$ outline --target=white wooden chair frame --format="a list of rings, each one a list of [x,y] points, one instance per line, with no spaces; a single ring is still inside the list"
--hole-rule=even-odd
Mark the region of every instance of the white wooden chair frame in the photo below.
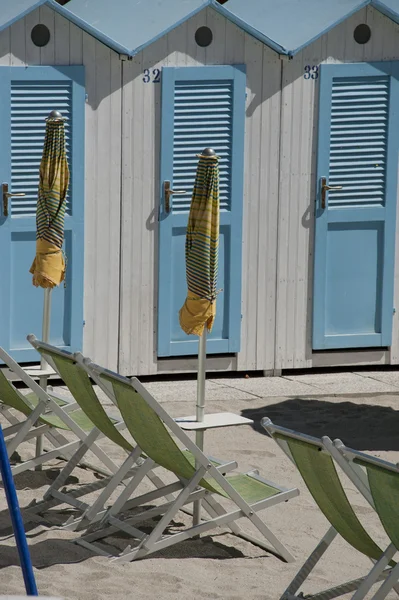
[[[279,556],[288,563],[294,560],[290,553],[256,514],[258,511],[288,500],[298,495],[298,489],[288,490],[263,479],[255,472],[246,474],[279,490],[277,494],[250,505],[242,497],[223,476],[222,469],[213,465],[207,456],[203,453],[138,380],[134,378],[130,380],[108,371],[86,360],[84,363],[90,376],[97,382],[105,375],[130,386],[137,391],[149,406],[158,416],[177,439],[192,453],[196,461],[196,469],[190,481],[177,481],[169,489],[180,493],[171,501],[142,512],[124,520],[116,517],[119,512],[126,509],[128,500],[137,488],[140,482],[154,463],[146,461],[141,467],[111,508],[104,515],[101,522],[102,529],[89,531],[76,542],[98,553],[110,556],[110,552],[102,550],[92,542],[107,536],[119,529],[141,541],[138,547],[132,550],[129,545],[123,553],[113,559],[126,562],[140,558],[184,540],[213,529],[218,526],[228,526],[233,533]],[[210,516],[210,520],[202,520],[197,526],[191,527],[182,532],[166,536],[162,536],[166,529],[181,508],[203,498],[203,507]],[[199,483],[206,473],[213,477],[236,506],[236,510],[229,512],[216,500],[214,495],[202,487],[198,488]],[[243,531],[235,521],[246,516],[267,540],[269,544]],[[163,516],[150,534],[146,535],[133,525],[155,516]],[[141,506],[153,498],[153,492],[133,499],[129,501],[129,508]]]
[[[399,466],[355,450],[348,447],[339,439],[333,441],[325,435],[322,440],[324,446],[334,459],[346,475],[371,506],[375,509],[375,505],[369,485],[367,476],[361,466],[355,463],[355,459],[359,458],[371,464],[383,465],[384,467],[399,474]],[[372,598],[372,600],[382,600],[393,588],[399,596],[399,566],[397,565],[391,572],[381,587]],[[385,567],[398,551],[398,550],[392,542],[389,547],[389,558],[386,563]],[[376,562],[374,575],[377,576],[382,572],[381,565]]]
[[[363,600],[373,585],[381,581],[384,582],[371,600],[382,600],[395,585],[391,585],[392,579],[398,572],[397,568],[387,567],[397,551],[393,544],[389,544],[378,561],[372,561],[374,565],[367,575],[323,591],[305,596],[296,594],[336,537],[338,533],[332,525],[312,552],[282,595],[280,600],[297,600],[305,597],[311,600],[329,600],[354,591],[351,600]],[[357,472],[361,468],[352,469],[350,465],[344,463],[342,456],[338,456],[337,451],[329,452],[333,446],[332,441],[326,436],[320,439],[275,425],[267,418],[263,418],[261,424],[294,465],[295,463],[287,443],[283,440],[273,436],[275,432],[280,432],[294,439],[312,444],[331,455],[334,459],[338,457],[338,464],[343,467],[343,470],[357,487],[357,481],[362,481],[360,492],[366,491],[364,478],[365,474],[360,478]],[[365,499],[371,498],[370,490],[365,495]],[[389,584],[389,590],[383,595],[378,595],[385,590]]]
[[[68,460],[80,445],[90,445],[90,449],[110,472],[115,472],[118,466],[99,448],[92,441],[93,431],[89,434],[78,426],[68,413],[79,407],[73,402],[69,403],[64,407],[59,406],[51,396],[37,383],[6,353],[4,349],[0,347],[0,358],[7,366],[37,397],[39,401],[36,407],[32,407],[32,413],[23,421],[18,421],[7,408],[3,408],[3,414],[7,415],[11,422],[14,421],[13,425],[5,430],[7,437],[14,433],[14,437],[7,443],[7,450],[10,457],[21,443],[43,434],[47,436],[56,448],[48,452],[44,452],[38,456],[13,467],[12,471],[14,475],[36,466],[40,465],[60,456]],[[35,427],[40,417],[45,415],[49,410],[60,419],[78,439],[70,442],[54,427],[44,424]],[[29,405],[28,399],[24,399],[25,403]]]
[[[86,464],[83,460],[84,455],[90,450],[97,439],[104,438],[104,434],[95,427],[89,434],[84,442],[77,446],[75,452],[68,457],[68,461],[56,479],[52,483],[44,495],[43,502],[39,503],[30,509],[31,512],[43,512],[61,503],[69,504],[82,513],[77,517],[71,516],[62,527],[68,530],[77,530],[84,529],[88,524],[99,520],[105,511],[104,506],[110,496],[125,479],[133,476],[138,467],[143,461],[140,457],[140,451],[135,448],[127,457],[121,466],[111,461],[112,467],[109,472],[101,472],[106,476],[103,480],[84,486],[79,490],[68,492],[59,491],[75,468],[80,464]],[[46,354],[46,348],[53,353],[57,354],[61,357],[83,365],[83,356],[79,353],[73,354],[67,353],[55,347],[40,341],[33,335],[29,335],[28,340],[36,350],[43,352],[47,361],[53,369],[63,378],[50,354]],[[165,485],[156,474],[150,471],[147,476],[157,489],[162,489]],[[79,499],[82,496],[100,490],[102,490],[92,505]],[[127,428],[123,419],[119,418],[114,426],[119,431]],[[103,389],[116,406],[115,400],[109,392]],[[80,406],[75,401],[74,406]],[[102,384],[101,389],[106,388]],[[97,470],[96,466],[91,469]]]

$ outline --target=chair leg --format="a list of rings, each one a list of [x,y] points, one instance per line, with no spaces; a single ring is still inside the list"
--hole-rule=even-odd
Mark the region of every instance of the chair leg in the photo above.
[[[206,471],[205,467],[200,467],[189,481],[185,487],[166,511],[151,533],[144,538],[138,547],[133,550],[128,546],[123,553],[112,561],[129,562],[136,558],[141,558],[148,554],[155,552],[157,549],[157,543],[160,539],[164,531],[181,507],[185,504],[193,492],[204,475]],[[174,545],[173,536],[165,543],[168,545]],[[111,516],[112,524],[118,521]],[[158,507],[155,511],[163,510]],[[191,535],[186,537],[193,537]]]
[[[161,478],[157,476],[154,472],[150,471],[146,474],[148,478],[154,486],[158,489],[162,489],[166,485],[162,480]],[[169,501],[173,501],[175,498],[173,495],[169,494],[165,496],[165,499]]]
[[[45,409],[45,403],[40,401],[34,410],[22,425],[18,432],[15,436],[7,445],[8,454],[10,457],[16,449],[24,440],[24,439],[30,430],[37,421]]]
[[[62,470],[58,476],[44,495],[43,499],[48,500],[51,496],[53,492],[58,490],[62,486],[84,456],[88,451],[90,447],[94,442],[100,433],[97,429],[93,429],[90,433],[86,438],[85,442],[82,442],[76,451],[72,456],[65,467]]]
[[[395,545],[391,543],[380,559],[375,564],[368,575],[365,578],[353,596],[351,600],[363,600],[373,585],[377,582],[379,577],[381,574],[389,564],[389,563],[397,551]]]
[[[397,564],[392,570],[390,574],[383,583],[375,594],[373,595],[371,600],[384,600],[388,594],[398,581],[399,575],[399,564]]]
[[[5,406],[7,405],[0,404],[0,414],[5,417],[10,424],[11,425],[19,426],[20,427],[24,422],[25,421],[21,421],[11,413],[11,411]]]
[[[115,474],[113,477],[111,477],[108,484],[89,510],[83,515],[82,519],[86,522],[91,522],[104,506],[106,502],[114,491],[122,482],[127,476],[132,467],[139,457],[141,453],[140,447],[136,447],[125,460],[123,464]]]
[[[187,499],[199,483],[206,472],[206,468],[201,466],[197,469],[192,478],[188,481],[186,486],[180,493],[172,505],[157,524],[148,537],[143,543],[144,548],[150,551],[152,547],[161,536],[163,532],[179,510],[185,503]]]
[[[17,434],[25,422],[18,420],[5,405],[0,405],[0,412],[7,420],[11,426],[6,428],[3,433],[5,437]],[[43,434],[54,447],[55,448],[65,446],[70,442],[58,431],[53,427],[42,425],[43,430]],[[23,441],[34,438],[41,434],[40,432],[30,431]],[[70,452],[63,451],[60,448],[60,453],[63,458],[69,459],[71,455]],[[36,429],[32,425],[32,429]],[[9,445],[10,441],[6,444]]]
[[[133,476],[130,482],[126,486],[117,499],[109,509],[103,519],[103,522],[105,522],[109,516],[113,516],[117,514],[127,502],[133,493],[144,478],[151,470],[154,466],[155,462],[151,459],[147,458],[145,462],[139,467],[137,472]]]
[[[331,527],[310,555],[280,598],[280,600],[285,600],[291,596],[295,595],[316,565],[327,550],[337,535],[336,530],[332,527]]]
[[[255,526],[265,539],[266,538],[273,548],[271,548],[263,541],[243,531],[239,525],[234,521],[228,524],[228,526],[234,534],[274,554],[281,558],[286,562],[295,562],[295,559],[285,546],[283,545],[273,533],[259,517],[255,512],[247,516]],[[227,514],[227,511],[215,499],[215,498],[209,495],[205,500],[205,504],[208,504],[215,512],[219,516]]]
[[[172,502],[151,508],[146,508],[139,513],[125,519],[123,521],[107,514],[109,509],[99,512],[95,519],[91,523],[82,537],[75,540],[77,544],[82,539],[90,542],[105,538],[120,530],[124,531],[125,524],[143,522],[141,521],[151,519],[163,514],[172,503]],[[166,496],[166,494],[181,491],[182,487],[181,482],[176,482],[172,484],[169,484],[161,490],[157,489],[146,493],[140,496],[136,496],[128,501],[122,508],[122,512],[143,507],[147,504]],[[114,526],[107,526],[104,528],[99,528],[96,524],[99,519],[97,517],[100,517],[104,522],[109,520],[118,524]],[[104,518],[107,515],[107,519]]]

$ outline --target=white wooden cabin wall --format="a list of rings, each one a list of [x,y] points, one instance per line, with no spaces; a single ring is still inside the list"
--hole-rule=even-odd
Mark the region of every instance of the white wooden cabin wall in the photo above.
[[[0,65],[18,66],[29,65],[65,65],[84,64],[86,69],[86,89],[87,95],[85,137],[85,171],[86,175],[85,198],[85,221],[84,350],[94,360],[111,368],[117,368],[118,354],[120,267],[120,174],[121,152],[121,62],[118,55],[48,7],[44,6],[33,11],[0,34]],[[50,30],[50,41],[44,48],[34,46],[30,36],[32,28],[39,23],[45,24]],[[42,332],[33,332],[40,337]]]
[[[131,60],[123,63],[123,156],[122,179],[122,275],[120,343],[120,371],[125,374],[148,374],[164,372],[196,370],[196,360],[190,357],[186,359],[157,359],[156,337],[157,321],[157,279],[158,233],[160,130],[160,85],[143,83],[143,69],[153,69],[165,66],[183,66],[222,64],[247,64],[247,88],[245,152],[243,252],[242,317],[241,351],[237,357],[213,357],[208,360],[208,368],[214,370],[272,370],[274,366],[275,316],[279,141],[281,62],[276,54],[211,9],[206,9],[151,45]],[[214,35],[213,43],[207,48],[201,48],[195,43],[194,35],[197,28],[204,25],[210,27]]]
[[[326,366],[399,363],[399,330],[397,312],[394,316],[393,344],[391,351],[377,350],[364,350],[357,352],[312,353],[312,310],[314,235],[314,212],[316,177],[317,131],[318,108],[317,104],[318,90],[317,80],[304,79],[304,66],[309,65],[319,65],[323,63],[368,62],[399,59],[398,33],[399,26],[371,7],[366,7],[307,47],[292,60],[283,62],[281,149],[278,234],[276,355],[276,369],[310,368],[314,366]],[[368,23],[372,33],[370,41],[364,45],[357,44],[353,37],[354,28],[360,23]],[[395,303],[399,307],[399,249],[397,244],[396,251],[395,290]]]
[[[0,33],[0,65],[63,65],[84,64],[86,68],[86,130],[84,352],[100,363],[126,374],[137,375],[196,370],[196,358],[158,360],[156,344],[157,330],[157,287],[160,127],[160,84],[143,84],[143,70],[163,67],[245,63],[247,71],[247,87],[244,183],[243,264],[241,352],[236,356],[213,357],[208,360],[208,370],[275,370],[319,366],[399,363],[399,334],[398,311],[394,316],[393,344],[390,351],[313,353],[311,343],[314,215],[317,139],[317,81],[303,79],[304,65],[331,62],[399,60],[398,26],[371,7],[363,9],[303,50],[292,60],[283,59],[211,9],[204,10],[147,48],[130,61],[122,61],[118,55],[47,7],[41,7]],[[51,37],[49,44],[43,48],[34,47],[30,37],[31,27],[40,22],[49,26]],[[195,30],[202,25],[210,26],[215,39],[209,48],[199,48],[194,39]],[[367,22],[373,36],[365,46],[358,45],[353,38],[355,25]],[[396,248],[395,305],[399,309],[399,243]]]

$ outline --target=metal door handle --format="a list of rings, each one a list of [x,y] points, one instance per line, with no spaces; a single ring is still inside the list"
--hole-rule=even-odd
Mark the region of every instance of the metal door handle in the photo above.
[[[3,183],[2,185],[3,201],[3,214],[5,217],[8,216],[8,199],[11,197],[22,197],[26,195],[25,193],[13,193],[8,191],[9,187],[8,183]]]
[[[164,188],[165,206],[165,211],[169,213],[171,209],[171,207],[170,196],[175,195],[182,195],[187,193],[186,190],[172,190],[170,186],[170,181],[165,180],[164,184]]]
[[[332,190],[341,190],[343,186],[331,186],[327,185],[327,182],[326,177],[322,177],[321,180],[321,208],[324,209],[326,208],[326,192]]]

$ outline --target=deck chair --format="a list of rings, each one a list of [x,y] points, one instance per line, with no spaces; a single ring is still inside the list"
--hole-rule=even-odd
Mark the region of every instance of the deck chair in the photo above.
[[[347,447],[338,439],[331,443],[330,438],[324,441],[327,448],[351,481],[375,509],[387,535],[391,541],[392,557],[399,549],[399,466]],[[373,598],[377,600],[382,600],[393,588],[399,594],[399,565],[395,565],[389,577],[384,582]]]
[[[78,493],[75,489],[68,493],[59,490],[87,451],[87,446],[82,444],[54,482],[47,491],[42,502],[33,507],[30,512],[42,513],[62,502],[75,507],[81,514],[76,517],[71,516],[62,528],[78,531],[101,519],[106,511],[105,505],[111,495],[125,479],[132,476],[136,472],[135,464],[141,464],[146,457],[141,456],[140,448],[136,448],[118,432],[126,427],[123,419],[115,420],[106,413],[92,386],[84,362],[89,361],[80,353],[72,354],[40,341],[33,335],[29,335],[28,339],[35,349],[40,353],[64,381],[69,390],[83,410],[87,412],[103,435],[129,454],[115,474],[101,481],[81,488]],[[157,490],[151,494],[153,498],[162,497],[164,485],[160,478],[153,472],[157,465],[147,472],[147,477]],[[237,464],[230,461],[223,461],[210,457],[214,465],[224,473],[236,468]],[[96,382],[116,406],[111,386],[100,380]],[[101,489],[101,492],[93,502],[88,504],[81,500],[82,496]],[[167,500],[173,499],[172,487],[165,487]]]
[[[74,506],[81,514],[76,517],[70,517],[64,525],[64,529],[77,530],[85,528],[88,524],[100,519],[106,503],[111,495],[124,480],[133,476],[136,470],[134,465],[143,463],[146,459],[138,448],[120,433],[127,428],[122,418],[109,415],[105,410],[94,389],[86,371],[81,365],[83,358],[79,353],[75,355],[40,341],[30,334],[28,339],[34,348],[41,354],[63,381],[79,407],[89,417],[96,427],[87,439],[83,441],[44,495],[43,502],[36,505],[33,510],[42,513],[60,502]],[[100,434],[118,446],[128,456],[121,466],[113,464],[112,473],[100,482],[84,488],[85,494],[103,489],[97,498],[89,504],[82,501],[82,492],[77,499],[75,491],[68,492],[60,490],[76,467],[82,460]],[[147,476],[157,490],[163,488],[164,484],[152,470],[148,471]],[[112,396],[107,388],[108,396],[114,401]]]
[[[22,443],[35,439],[39,435],[44,435],[53,448],[13,466],[12,471],[14,475],[36,466],[41,465],[61,456],[68,461],[79,445],[86,440],[94,426],[92,422],[75,402],[69,402],[65,399],[56,398],[44,390],[8,355],[4,349],[0,348],[0,358],[15,375],[30,389],[30,393],[25,395],[12,384],[6,377],[3,370],[0,370],[0,401],[1,413],[9,422],[11,426],[4,429],[8,455],[12,455]],[[107,468],[115,470],[116,466],[102,450],[94,446],[91,449]],[[78,440],[69,441],[61,432],[73,432]],[[16,412],[23,416],[18,418],[12,411]]]
[[[298,495],[298,489],[286,489],[262,479],[256,472],[223,474],[196,445],[136,378],[128,379],[87,362],[86,367],[95,380],[99,378],[112,386],[114,396],[131,435],[152,463],[160,465],[178,479],[172,485],[177,494],[172,501],[149,507],[145,504],[153,499],[149,493],[131,498],[151,465],[150,461],[144,465],[103,517],[99,525],[89,528],[87,532],[75,541],[97,553],[107,556],[113,555],[96,542],[105,538],[119,530],[131,536],[131,544],[113,560],[128,562],[140,558],[220,526],[228,526],[233,533],[277,555],[287,562],[294,561],[293,557],[259,517],[258,511],[288,500]],[[209,519],[202,519],[198,525],[188,527],[183,531],[172,533],[168,529],[179,510],[199,499],[203,502],[203,509],[209,514]],[[241,530],[236,521],[244,517],[248,518],[264,538],[259,539]],[[146,527],[140,529],[140,525],[155,517],[160,519],[149,534]],[[122,517],[128,498],[130,508],[136,508],[134,516]],[[223,497],[234,505],[233,510],[227,511],[220,501]],[[186,453],[185,448],[191,453],[191,460]]]
[[[106,512],[104,508],[105,503],[114,491],[123,480],[133,474],[130,470],[137,459],[137,450],[134,450],[126,459],[120,469],[109,481],[107,486],[102,493],[82,516],[81,519],[76,519],[74,523],[70,522],[75,530],[81,530],[102,519]],[[73,356],[75,361],[112,401],[116,404],[116,401],[111,383],[102,378],[92,370],[90,366],[92,363],[89,358],[85,357],[80,353],[75,353]],[[154,485],[157,491],[149,494],[148,501],[153,501],[163,496],[170,501],[174,500],[173,492],[179,489],[179,485],[168,485],[164,487],[160,479],[155,477],[150,469],[147,476]],[[223,475],[237,468],[238,464],[234,461],[228,461],[219,459],[213,456],[208,456],[208,459]],[[130,504],[129,500],[125,503],[124,510],[128,510],[137,506],[137,501],[133,500]],[[194,465],[195,459],[190,451],[185,450],[185,454],[189,461]],[[192,515],[192,510],[188,507],[183,507],[182,511]],[[73,528],[68,525],[67,528]]]
[[[275,425],[267,418],[263,418],[260,422],[267,432],[276,442],[298,469],[307,487],[316,503],[331,525],[328,531],[306,561],[279,600],[293,600],[305,597],[309,600],[329,600],[353,592],[352,600],[363,600],[374,584],[380,581],[389,580],[396,567],[392,559],[396,551],[392,544],[384,551],[377,545],[366,531],[356,515],[344,491],[333,461],[322,440]],[[369,558],[374,564],[370,572],[365,576],[310,595],[296,594],[338,534],[343,538],[355,549]],[[382,596],[373,596],[374,600],[385,598],[386,594]]]

